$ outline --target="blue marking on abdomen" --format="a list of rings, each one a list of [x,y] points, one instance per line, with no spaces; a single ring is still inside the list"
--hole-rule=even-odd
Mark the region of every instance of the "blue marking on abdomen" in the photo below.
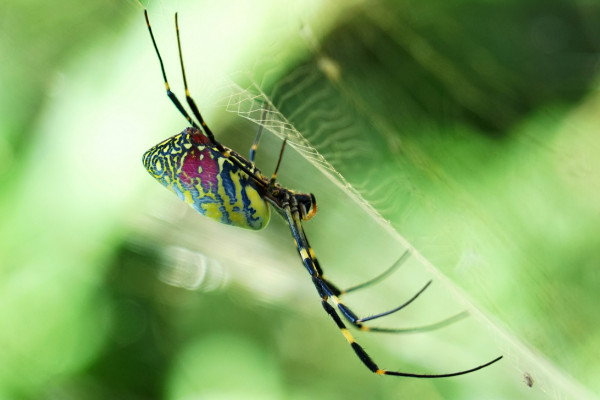
[[[236,166],[231,163],[226,161],[222,165],[221,171],[219,172],[224,190],[226,194],[229,199],[229,204],[232,205],[237,202],[236,189],[236,185],[231,179],[231,174],[239,174],[239,170]]]
[[[242,198],[243,209],[247,224],[255,229],[261,225],[260,221],[261,217],[255,217],[256,212],[255,208],[251,207],[251,202],[246,192],[246,188],[250,187],[252,191],[256,189],[250,185],[247,178],[241,181],[243,188],[241,192]]]

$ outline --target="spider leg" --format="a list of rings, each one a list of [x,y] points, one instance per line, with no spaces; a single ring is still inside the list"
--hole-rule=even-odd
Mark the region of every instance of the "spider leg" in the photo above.
[[[212,132],[206,124],[189,92],[183,61],[179,31],[178,25],[177,14],[175,14],[175,22],[180,60],[186,95],[186,100],[194,115],[202,127],[202,130],[184,108],[176,96],[170,89],[167,79],[164,65],[153,34],[148,17],[147,10],[144,10],[144,14],[153,45],[160,64],[162,74],[168,96],[175,106],[193,127],[200,131],[203,130],[205,135],[216,149],[243,171],[258,185],[266,189],[268,184],[251,166],[239,159],[241,158],[238,154],[231,150],[226,148],[216,140]],[[268,192],[264,195],[268,198]]]
[[[340,291],[339,297],[340,296],[358,290],[362,289],[366,287],[379,282],[387,277],[405,262],[409,257],[411,253],[410,249],[407,249],[391,267],[379,275],[373,278],[366,282],[351,287]]]
[[[339,290],[334,291],[329,285],[329,283],[321,277],[322,270],[313,252],[309,246],[300,219],[296,201],[293,196],[288,196],[286,200],[282,202],[282,212],[287,220],[293,235],[299,253],[305,266],[312,277],[313,283],[321,299],[322,306],[326,312],[333,320],[357,356],[371,372],[381,375],[389,375],[420,378],[438,378],[458,376],[470,373],[486,367],[500,360],[502,356],[496,358],[486,363],[470,369],[451,373],[441,374],[417,374],[381,369],[366,352],[356,341],[332,305],[328,303],[328,299],[331,299],[345,316],[344,309],[350,315],[356,317],[352,311],[341,303],[335,292],[339,293]],[[341,304],[344,308],[339,308]]]
[[[322,274],[322,270],[318,262],[313,258],[314,254],[310,248],[300,221],[297,200],[290,194],[282,203],[282,209],[281,211],[286,219],[291,231],[293,237],[295,241],[298,252],[306,269],[312,277],[318,277]]]
[[[175,13],[175,23],[177,40],[183,79],[186,97],[186,100],[195,117],[201,125],[206,135],[213,144],[220,151],[225,152],[225,150],[221,144],[215,139],[214,135],[210,129],[207,125],[200,112],[195,102],[191,96],[189,90],[186,77],[183,60],[179,30],[178,25],[178,20],[177,13]]]
[[[287,137],[282,143],[282,147],[281,147],[276,167],[272,176],[269,181],[269,190],[272,190],[275,184],[278,171],[281,164],[283,154],[285,147],[287,143]]]
[[[432,279],[426,283],[426,285],[421,289],[410,299],[403,304],[391,310],[368,317],[356,319],[356,322],[360,323],[365,322],[379,318],[396,312],[404,308],[410,304],[427,289],[432,282]]]
[[[330,290],[329,296],[340,311],[346,320],[356,328],[363,331],[386,333],[412,333],[429,331],[439,329],[458,321],[468,316],[468,312],[464,311],[445,319],[432,324],[417,327],[403,328],[393,328],[371,327],[364,325],[363,322],[370,321],[399,311],[407,306],[417,299],[419,295],[423,293],[432,282],[432,281],[427,282],[413,297],[401,305],[391,310],[368,317],[360,318],[347,306],[340,299],[341,296],[347,293],[364,288],[370,285],[378,282],[388,276],[396,269],[403,264],[410,254],[409,250],[405,251],[393,265],[381,274],[368,281],[345,290],[338,289],[335,284],[325,278],[321,267],[300,225],[306,246],[307,252],[311,259],[320,279],[325,283]]]
[[[468,316],[468,313],[464,311],[445,319],[432,324],[417,327],[405,328],[392,328],[372,327],[362,324],[365,322],[389,315],[398,311],[414,301],[428,286],[431,282],[430,280],[425,286],[410,299],[400,306],[394,309],[368,317],[360,318],[347,306],[338,297],[333,294],[330,297],[332,301],[340,311],[346,320],[356,328],[362,331],[369,332],[392,333],[411,333],[429,331],[438,329],[444,327]]]
[[[340,290],[337,286],[327,279],[325,278],[324,273],[312,249],[307,240],[308,249],[320,276],[327,284],[331,288],[333,292],[336,296],[340,297],[348,293],[359,290],[376,283],[382,280],[388,276],[393,272],[401,265],[403,264],[410,254],[410,250],[406,250],[402,255],[392,266],[382,273],[374,278],[373,278],[368,281],[343,290]]]
[[[188,121],[191,125],[197,129],[200,129],[196,123],[190,116],[184,108],[174,93],[170,89],[167,78],[163,62],[154,37],[150,24],[147,12],[147,10],[144,10],[144,14],[146,21],[148,30],[150,34],[153,45],[156,53],[158,57],[165,86],[168,97],[180,112]],[[186,91],[187,93],[187,86]]]
[[[261,120],[261,124],[260,124],[254,141],[250,149],[249,156],[249,162],[254,163],[255,156],[262,133],[264,125],[263,126],[268,110],[269,103],[265,103],[265,107],[264,107]]]
[[[366,352],[356,341],[343,322],[335,310],[335,308],[328,303],[326,298],[322,298],[322,305],[326,312],[334,321],[358,357],[368,369],[377,374],[420,378],[440,378],[457,376],[470,373],[486,367],[498,361],[504,357],[500,356],[486,363],[470,369],[451,373],[441,374],[416,374],[397,371],[392,371],[380,368]],[[313,282],[319,278],[313,278]],[[315,283],[316,286],[320,284]]]

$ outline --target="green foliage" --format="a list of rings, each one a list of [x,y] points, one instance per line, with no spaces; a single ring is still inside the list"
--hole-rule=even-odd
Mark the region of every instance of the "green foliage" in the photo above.
[[[398,305],[432,276],[436,281],[425,297],[381,326],[415,326],[433,322],[466,308],[474,317],[435,332],[407,336],[357,335],[373,357],[387,369],[437,373],[467,368],[504,353],[502,364],[464,377],[434,381],[372,376],[356,359],[320,307],[283,222],[275,220],[264,232],[242,232],[199,216],[146,176],[139,157],[153,144],[184,129],[185,123],[167,100],[139,4],[132,2],[54,4],[11,1],[2,2],[0,84],[0,320],[0,399],[365,398],[592,398],[599,391],[600,325],[598,321],[600,168],[596,82],[600,8],[586,1],[450,2],[376,1],[339,4],[266,2],[226,4],[147,3],[173,89],[182,95],[172,17],[178,10],[191,90],[218,140],[245,155],[257,126],[225,111],[222,78],[258,82],[275,107],[316,149],[399,233],[437,268],[415,256],[387,282],[347,301],[366,316]],[[343,287],[370,278],[402,254],[403,245],[350,195],[293,150],[287,151],[278,177],[284,185],[316,194],[320,213],[306,225],[308,236],[329,277]],[[266,133],[256,161],[266,175],[274,168],[281,140]],[[531,389],[522,379],[526,371],[534,380]]]

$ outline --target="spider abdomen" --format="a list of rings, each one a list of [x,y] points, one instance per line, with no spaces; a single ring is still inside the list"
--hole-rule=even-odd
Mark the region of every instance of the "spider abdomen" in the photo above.
[[[144,166],[153,177],[201,214],[225,224],[248,229],[258,230],[264,228],[270,220],[270,211],[268,205],[257,189],[254,181],[239,167],[220,152],[195,128],[188,128],[182,132],[158,144],[147,151],[143,157]]]

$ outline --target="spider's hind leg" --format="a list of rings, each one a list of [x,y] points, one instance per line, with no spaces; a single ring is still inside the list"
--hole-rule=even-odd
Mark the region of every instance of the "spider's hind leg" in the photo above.
[[[456,376],[466,374],[483,368],[496,362],[502,358],[502,356],[486,363],[470,369],[446,374],[415,374],[381,369],[366,352],[355,340],[338,314],[335,308],[327,302],[330,298],[338,308],[355,326],[359,327],[364,326],[357,320],[360,320],[350,309],[341,303],[336,293],[341,291],[322,277],[322,270],[312,250],[309,245],[302,227],[296,202],[293,197],[283,204],[282,211],[288,223],[295,241],[297,245],[297,249],[304,265],[310,274],[314,285],[321,299],[322,305],[327,314],[332,318],[357,356],[372,372],[382,375],[390,375],[421,378],[438,378]],[[372,329],[362,329],[365,330],[374,330]]]
[[[392,328],[370,327],[363,324],[365,322],[377,319],[394,313],[406,307],[414,301],[428,288],[432,281],[428,281],[419,291],[403,304],[393,309],[367,317],[361,318],[356,315],[353,311],[339,299],[344,295],[368,287],[381,281],[390,275],[406,261],[411,254],[410,250],[406,250],[398,259],[394,264],[382,273],[368,281],[351,287],[347,289],[341,290],[334,284],[323,276],[323,271],[314,253],[309,244],[308,251],[319,274],[321,279],[331,291],[330,297],[345,319],[356,328],[363,331],[387,333],[409,333],[429,331],[444,327],[466,317],[468,313],[464,311],[448,318],[432,324],[417,327],[405,328]]]
[[[496,358],[486,363],[470,369],[446,374],[416,374],[397,371],[391,371],[380,368],[367,353],[356,341],[348,330],[343,322],[336,312],[334,307],[329,304],[326,299],[322,299],[322,305],[326,312],[334,321],[354,351],[357,356],[365,365],[370,370],[374,373],[381,375],[388,375],[421,378],[439,378],[457,376],[470,373],[486,367],[500,360],[502,356]]]
[[[367,281],[349,288],[341,290],[333,283],[324,277],[324,273],[310,245],[307,240],[309,253],[322,280],[325,281],[332,291],[337,297],[341,297],[346,294],[352,292],[357,291],[377,283],[383,280],[389,276],[407,260],[411,253],[410,250],[406,250],[388,269],[375,277]]]

